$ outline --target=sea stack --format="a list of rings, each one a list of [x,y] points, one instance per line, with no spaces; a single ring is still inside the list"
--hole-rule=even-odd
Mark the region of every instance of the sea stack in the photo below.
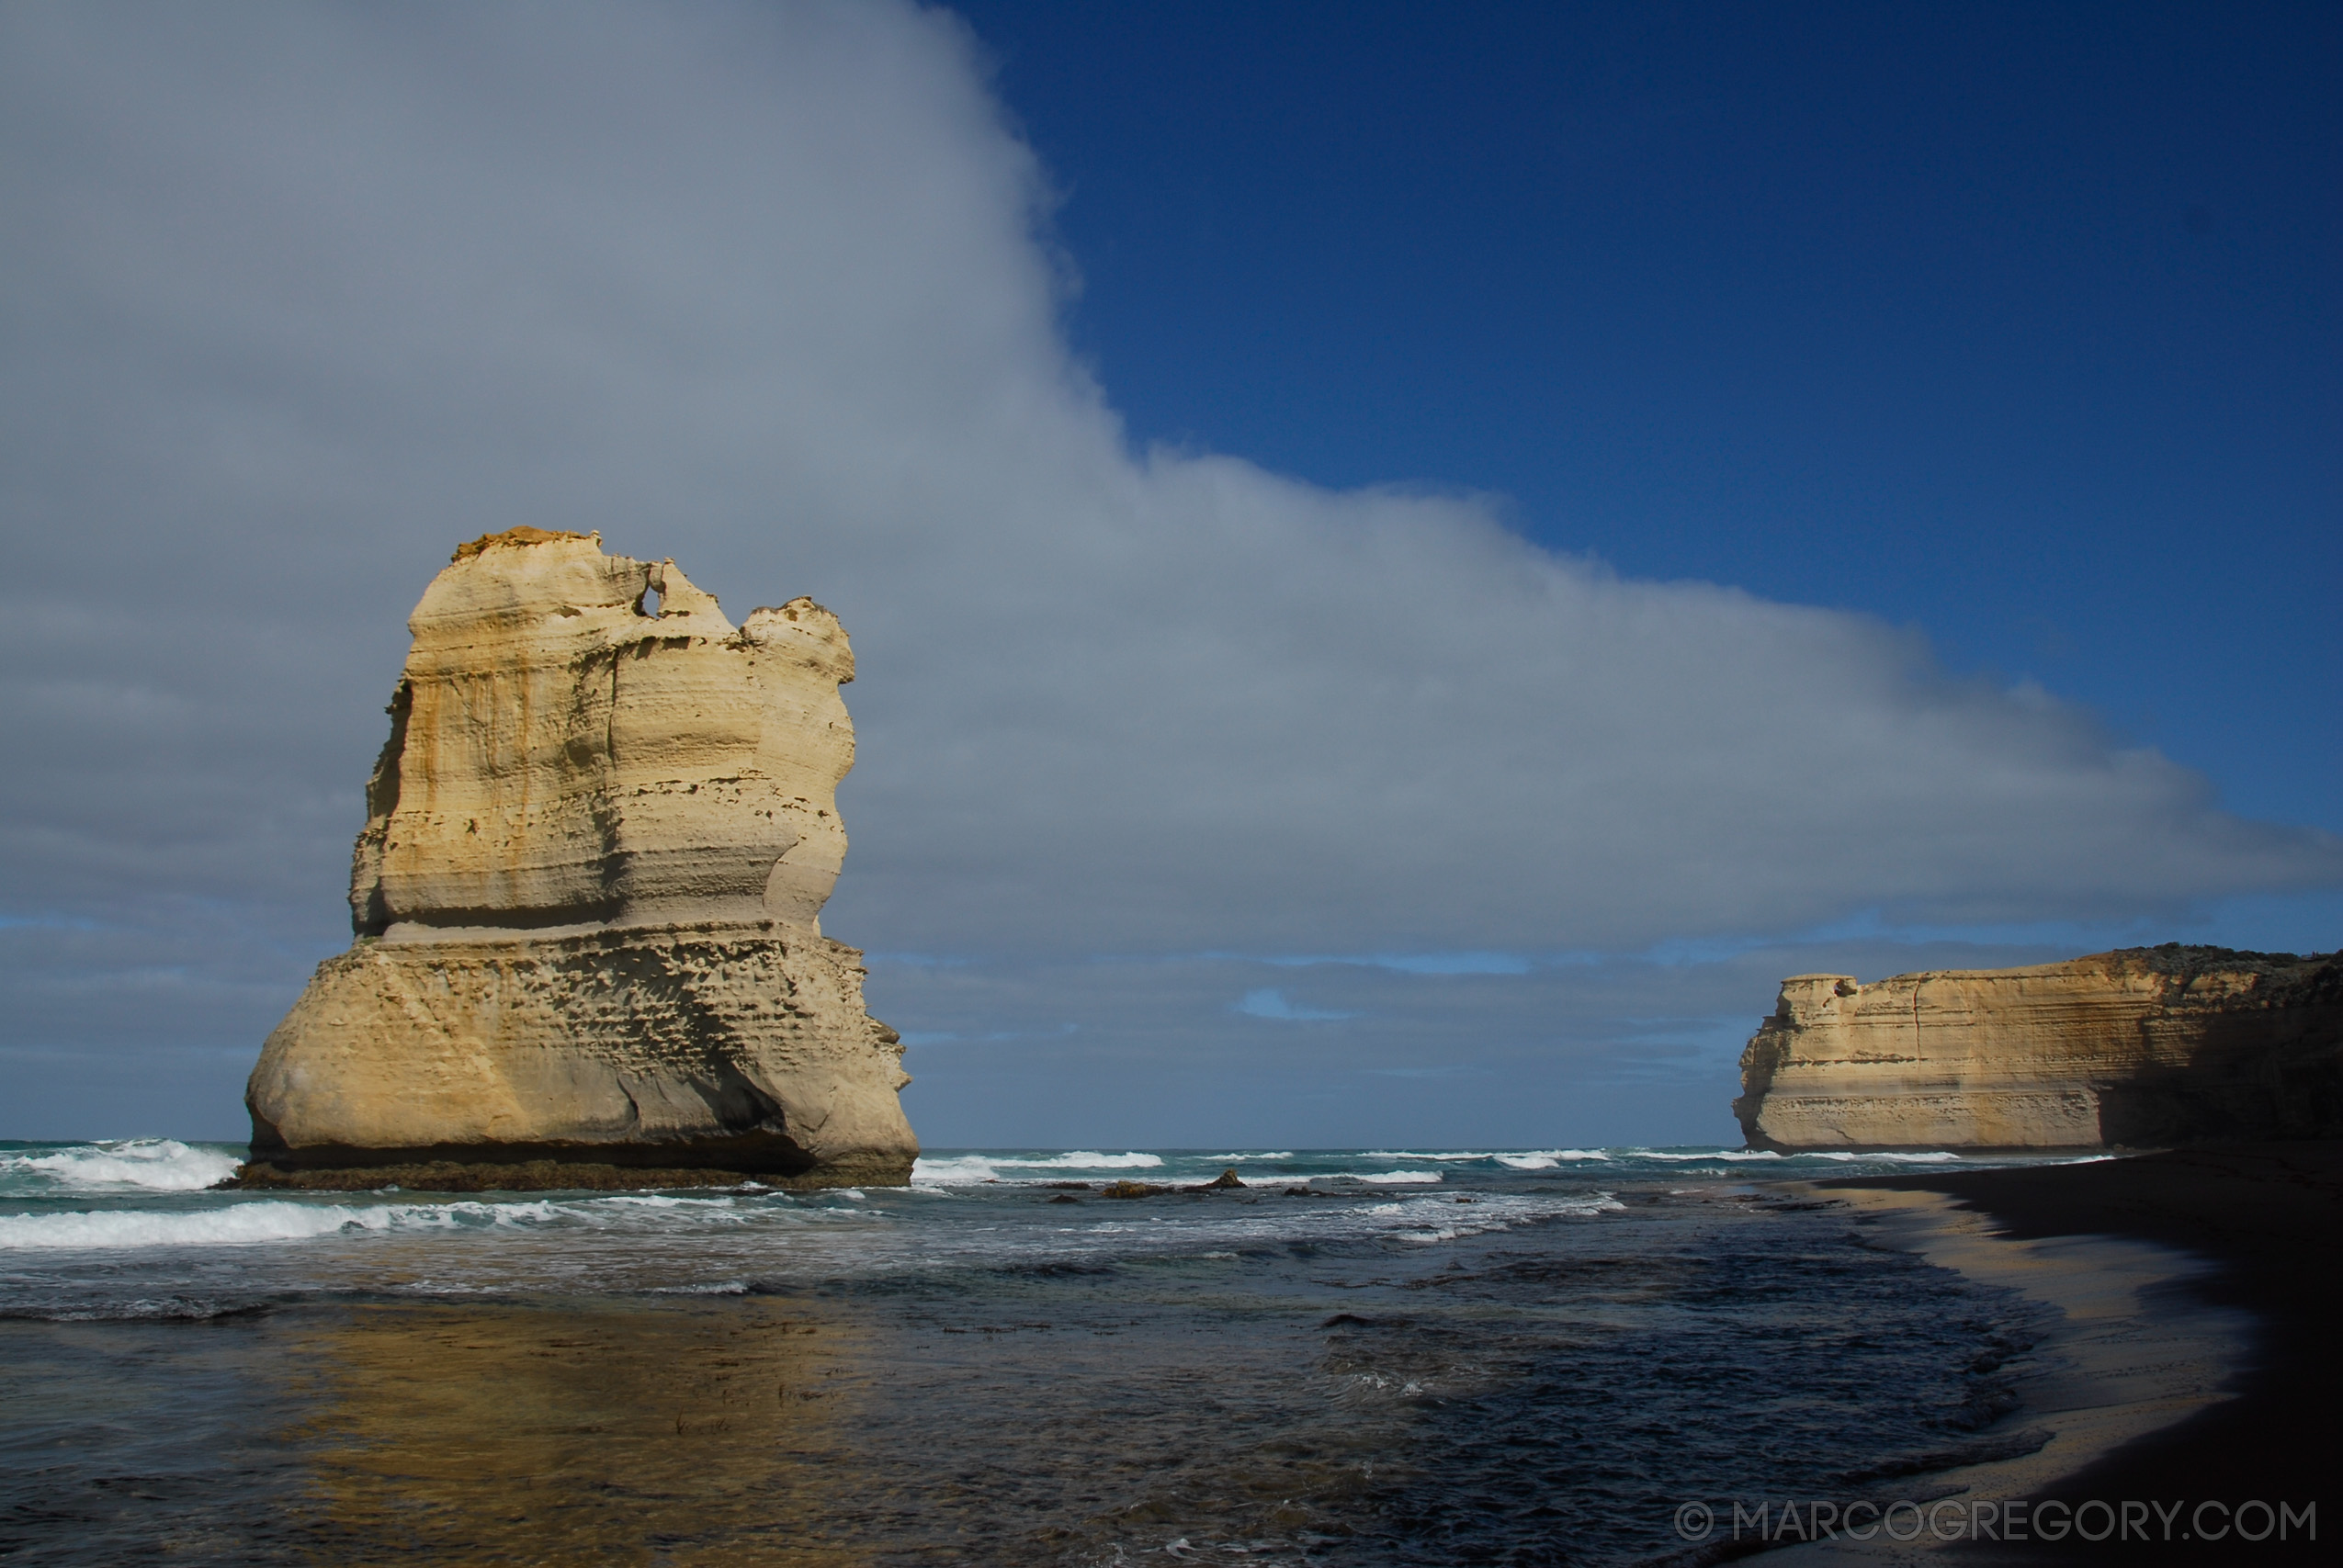
[[[246,1092],[255,1133],[245,1184],[456,1190],[702,1184],[741,1180],[805,1187],[906,1182],[918,1145],[900,1107],[901,1044],[864,1010],[860,953],[823,936],[817,922],[847,847],[833,793],[854,761],[854,730],[837,688],[853,676],[853,654],[836,618],[808,598],[752,612],[738,627],[673,565],[606,555],[598,536],[518,528],[460,547],[408,621],[413,642],[389,707],[391,729],[372,776],[351,875],[354,946],[323,964],[266,1044]]]
[[[1783,981],[1775,1013],[1761,1024],[1741,1057],[1743,1094],[1733,1105],[1750,1146],[1785,1151],[2154,1147],[2208,1142],[2343,1136],[2343,960],[2166,944],[2018,969],[1909,973],[1865,986],[1844,975],[1802,975]]]

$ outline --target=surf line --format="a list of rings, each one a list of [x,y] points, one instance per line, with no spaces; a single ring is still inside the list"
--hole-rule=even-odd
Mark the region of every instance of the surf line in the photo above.
[[[1926,1478],[1931,1496],[2032,1497],[2127,1445],[2236,1395],[2231,1385],[2248,1357],[2255,1319],[2247,1311],[2208,1304],[2179,1286],[2216,1271],[2217,1263],[2177,1247],[2129,1237],[2084,1233],[2020,1239],[2001,1233],[1998,1217],[1948,1194],[1915,1188],[1871,1188],[1842,1178],[1825,1187],[1804,1181],[1765,1184],[1801,1198],[1847,1203],[1870,1242],[1910,1252],[1979,1284],[2009,1289],[2060,1313],[2058,1323],[2032,1349],[2011,1387],[2021,1404],[1998,1426],[2047,1429],[2049,1439],[2032,1450],[1935,1472]]]

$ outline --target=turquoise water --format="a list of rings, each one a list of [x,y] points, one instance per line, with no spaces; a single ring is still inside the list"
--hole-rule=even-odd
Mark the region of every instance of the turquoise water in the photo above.
[[[1680,1500],[1841,1487],[1864,1475],[1924,1472],[2008,1443],[2022,1418],[2008,1391],[2042,1325],[2040,1309],[1870,1242],[1849,1211],[1771,1187],[1779,1179],[1964,1163],[1949,1155],[1781,1157],[1719,1149],[933,1151],[908,1189],[481,1195],[215,1193],[237,1148],[149,1140],[99,1145],[0,1145],[0,1549],[13,1562],[1635,1562],[1668,1554]],[[1181,1192],[1234,1168],[1243,1189]],[[1118,1179],[1165,1189],[1136,1199],[1105,1195]]]

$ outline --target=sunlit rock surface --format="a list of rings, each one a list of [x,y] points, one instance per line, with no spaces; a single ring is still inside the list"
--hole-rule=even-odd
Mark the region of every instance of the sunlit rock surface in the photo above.
[[[2140,1147],[2218,1140],[2343,1136],[2343,960],[2171,945],[2102,953],[2059,964],[1995,971],[1938,971],[1898,976],[1865,987],[1846,976],[1805,975],[1783,981],[1775,1013],[1762,1023],[1742,1055],[1743,1096],[1733,1106],[1751,1146],[1782,1149],[2059,1148]]]
[[[597,537],[520,528],[464,546],[426,591],[408,624],[413,637],[356,848],[350,897],[357,943],[324,965],[266,1043],[247,1091],[255,1134],[247,1180],[306,1185],[564,1186],[753,1178],[811,1186],[906,1180],[918,1146],[899,1106],[900,1044],[864,1010],[860,953],[821,935],[818,920],[846,850],[833,791],[853,763],[854,732],[837,687],[853,677],[852,651],[835,618],[807,598],[753,613],[737,627],[673,565],[605,555]]]

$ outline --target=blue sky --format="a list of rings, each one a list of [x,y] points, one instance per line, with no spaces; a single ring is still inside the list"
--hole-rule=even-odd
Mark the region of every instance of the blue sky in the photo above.
[[[824,929],[870,953],[872,1007],[911,1040],[909,1112],[933,1145],[1546,1145],[1727,1139],[1736,1053],[1787,973],[2004,965],[2170,939],[2302,950],[2343,946],[2337,264],[2343,230],[2343,26],[2332,7],[1077,6],[808,0],[699,6],[21,5],[1,13],[0,517],[19,584],[0,632],[0,1136],[239,1134],[242,1077],[312,965],[347,942],[341,889],[411,606],[456,541],[518,525],[599,530],[618,552],[676,559],[734,613],[810,592],[855,637],[859,764],[839,797],[854,846]]]
[[[983,1],[963,7],[996,59],[1000,88],[1064,192],[1056,229],[1083,284],[1069,326],[1138,435],[1232,452],[1330,486],[1396,480],[1500,491],[1524,534],[1641,577],[1703,579],[1920,626],[1952,668],[2033,677],[2214,779],[2236,809],[2342,829],[2343,334],[2335,280],[2343,262],[2343,17],[2330,6],[1808,6],[1035,5]]]

